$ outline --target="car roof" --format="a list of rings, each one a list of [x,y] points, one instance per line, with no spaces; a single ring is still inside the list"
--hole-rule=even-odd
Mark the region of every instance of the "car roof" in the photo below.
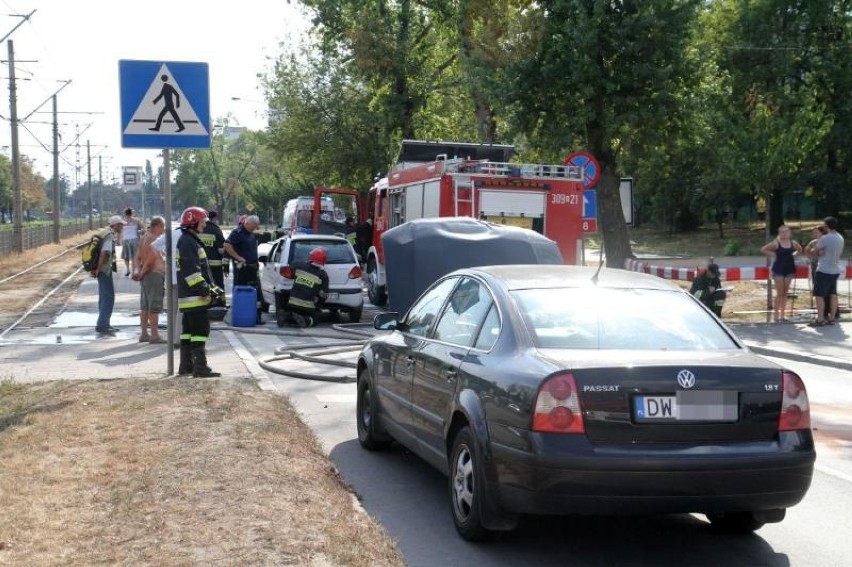
[[[279,238],[278,241],[290,240],[296,242],[305,240],[312,241],[323,241],[331,243],[348,243],[347,239],[341,236],[322,234],[301,233],[297,233]]]
[[[507,265],[485,266],[458,270],[454,273],[478,274],[500,280],[509,290],[530,289],[549,289],[571,287],[583,287],[592,286],[622,289],[641,289],[674,291],[683,291],[677,285],[656,276],[620,269],[575,266],[565,265],[535,265]]]

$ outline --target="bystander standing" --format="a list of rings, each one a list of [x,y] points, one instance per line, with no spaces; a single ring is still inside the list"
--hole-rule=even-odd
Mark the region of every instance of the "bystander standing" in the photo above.
[[[808,325],[815,327],[834,324],[838,312],[837,289],[837,281],[841,272],[839,262],[844,246],[844,240],[838,231],[839,224],[835,217],[830,216],[823,219],[827,231],[813,247],[818,258],[817,269],[815,274],[813,294],[816,300],[816,319]]]
[[[138,342],[148,342],[154,344],[167,342],[159,335],[159,317],[163,310],[165,287],[165,264],[163,253],[154,247],[154,241],[165,233],[165,221],[163,217],[157,216],[151,218],[150,229],[141,240],[139,248],[139,267],[133,274],[133,279],[141,282],[140,301],[140,315],[141,333]]]
[[[137,258],[139,239],[144,234],[144,226],[143,222],[133,215],[134,211],[129,207],[125,209],[123,222],[124,226],[121,237],[122,255],[125,265],[126,270],[125,277],[129,276],[138,269]]]
[[[794,256],[803,252],[801,245],[796,241],[792,239],[790,227],[782,225],[777,228],[777,237],[762,247],[761,253],[772,260],[771,270],[776,292],[773,304],[773,314],[775,322],[790,322],[785,318],[786,304],[791,281],[795,276],[796,268]]]
[[[120,216],[114,215],[108,221],[110,229],[103,239],[97,266],[91,273],[92,277],[97,278],[98,286],[98,317],[96,325],[96,332],[101,335],[113,335],[119,330],[110,324],[115,298],[115,291],[113,277],[115,269],[115,250],[116,242],[123,230],[124,222]]]

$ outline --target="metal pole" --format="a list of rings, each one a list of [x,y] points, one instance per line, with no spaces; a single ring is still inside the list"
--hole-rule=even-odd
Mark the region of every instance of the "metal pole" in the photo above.
[[[88,190],[88,226],[89,230],[93,230],[93,216],[92,212],[93,206],[92,183],[91,168],[90,143],[87,139],[86,149],[87,147],[87,168]]]
[[[102,156],[98,156],[99,162],[99,217],[102,225],[103,222],[104,212],[103,187],[102,164]]]
[[[8,49],[9,71],[10,111],[12,158],[13,192],[13,236],[14,250],[19,253],[23,253],[23,215],[20,173],[20,161],[19,150],[15,69],[13,40],[7,42]]]
[[[167,148],[161,151],[163,156],[163,179],[164,209],[166,244],[166,264],[168,272],[166,279],[166,288],[165,292],[167,304],[167,375],[174,375],[174,357],[173,346],[175,342],[175,324],[178,314],[173,299],[173,287],[172,272],[174,264],[172,242],[170,176],[170,152]]]
[[[53,219],[53,239],[54,243],[59,244],[61,239],[60,218],[61,205],[60,198],[59,167],[59,149],[58,145],[59,141],[58,127],[57,96],[55,93],[52,98],[53,120],[53,208],[54,212]]]

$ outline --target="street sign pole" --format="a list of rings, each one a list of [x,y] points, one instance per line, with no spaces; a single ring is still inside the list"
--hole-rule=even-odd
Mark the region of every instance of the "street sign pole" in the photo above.
[[[173,259],[171,215],[170,166],[170,149],[162,149],[163,161],[163,186],[165,215],[166,265],[169,272],[166,279],[167,318],[167,374],[171,376],[174,372],[174,363],[175,325],[178,314],[173,299],[173,287],[176,282],[172,281],[173,266],[174,258]]]

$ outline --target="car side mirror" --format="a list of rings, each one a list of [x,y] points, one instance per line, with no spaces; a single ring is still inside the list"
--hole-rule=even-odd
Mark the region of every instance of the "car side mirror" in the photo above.
[[[376,315],[373,320],[373,328],[380,330],[390,331],[399,329],[401,327],[401,323],[399,319],[399,313],[395,312],[387,312],[385,313],[381,313]]]

